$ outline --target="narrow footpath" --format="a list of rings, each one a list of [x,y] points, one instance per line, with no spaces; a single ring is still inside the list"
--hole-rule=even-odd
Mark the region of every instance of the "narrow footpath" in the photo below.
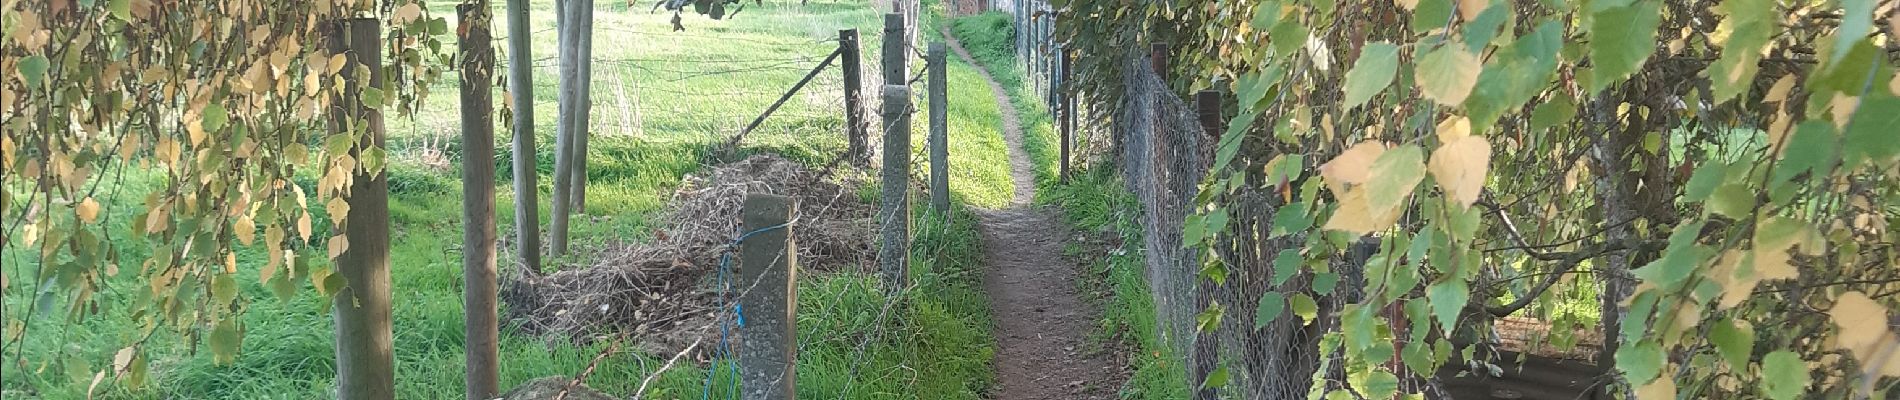
[[[1077,292],[1081,281],[1078,267],[1060,255],[1069,232],[1053,212],[1031,205],[1035,193],[1034,166],[1022,147],[1023,136],[1018,116],[1008,94],[947,30],[942,32],[950,48],[979,72],[988,83],[1000,111],[1015,189],[1012,204],[1001,210],[978,210],[984,250],[984,287],[990,298],[998,348],[994,358],[997,383],[988,397],[995,400],[1088,399],[1117,399],[1119,370],[1112,357],[1085,343],[1088,334],[1097,327],[1100,312]]]

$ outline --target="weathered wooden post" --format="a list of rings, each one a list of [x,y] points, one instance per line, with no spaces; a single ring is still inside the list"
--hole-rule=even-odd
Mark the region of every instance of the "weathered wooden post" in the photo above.
[[[491,86],[495,63],[490,26],[492,15],[487,3],[464,3],[457,6],[459,29],[461,113],[463,156],[464,279],[465,349],[465,395],[470,400],[492,399],[500,393],[498,385],[497,248],[497,230],[495,220],[495,187],[493,97]]]
[[[884,23],[881,62],[881,69],[886,85],[906,85],[907,62],[908,58],[906,50],[908,44],[905,40],[906,35],[905,16],[900,13],[886,13],[884,19]]]
[[[509,54],[508,90],[512,100],[511,117],[513,121],[512,160],[513,186],[516,199],[515,215],[517,251],[524,270],[532,274],[541,272],[541,243],[538,206],[538,179],[533,96],[531,45],[528,36],[528,0],[508,0]]]
[[[939,212],[948,212],[950,203],[948,184],[947,105],[946,49],[944,42],[931,42],[929,46],[927,62],[929,118],[930,184],[932,207]]]
[[[1168,70],[1170,66],[1171,49],[1168,43],[1159,42],[1151,44],[1151,64],[1157,74],[1164,83],[1169,79],[1169,74]]]
[[[347,200],[349,207],[344,225],[332,231],[341,231],[348,246],[335,260],[335,271],[345,279],[347,287],[334,295],[335,347],[338,394],[341,398],[386,399],[395,398],[393,355],[390,351],[393,342],[389,242],[388,180],[385,172],[367,173],[360,171],[354,174]],[[364,105],[359,96],[365,88],[388,90],[381,58],[381,21],[374,18],[353,18],[339,22],[329,41],[329,52],[346,54],[349,67],[344,68],[344,89],[332,102],[335,134],[346,135],[355,128],[366,133],[350,150],[352,156],[361,156],[360,152],[371,147],[382,148],[385,144],[384,117],[379,107]],[[352,73],[358,68],[367,69],[367,77]]]
[[[743,322],[740,326],[739,357],[743,400],[787,400],[795,398],[796,330],[796,280],[798,275],[797,248],[789,223],[798,210],[792,198],[768,194],[749,194],[743,203],[741,232],[746,235],[739,245],[740,265],[736,273]]]
[[[839,32],[839,44],[842,61],[841,70],[844,79],[846,130],[848,140],[847,157],[853,166],[865,167],[868,162],[868,140],[866,133],[862,92],[861,52],[858,30],[854,29],[844,29]]]
[[[1074,124],[1077,111],[1076,105],[1074,85],[1071,80],[1073,76],[1071,72],[1073,51],[1065,48],[1060,54],[1060,76],[1059,81],[1063,83],[1058,89],[1060,96],[1059,106],[1060,154],[1059,162],[1060,166],[1059,178],[1062,183],[1067,183],[1071,176],[1071,168],[1072,148],[1074,144]]]
[[[882,116],[886,130],[884,135],[881,196],[879,218],[881,229],[881,238],[878,256],[883,282],[887,291],[895,293],[907,285],[908,269],[909,222],[908,199],[910,159],[911,153],[910,89],[903,85],[885,85],[883,89]]]
[[[1194,362],[1192,366],[1195,376],[1203,380],[1217,368],[1219,359],[1219,338],[1215,330],[1204,330],[1199,332],[1194,344]],[[1205,130],[1217,130],[1225,124],[1221,121],[1219,92],[1211,90],[1205,90],[1195,93],[1194,102],[1200,126]],[[1207,309],[1212,303],[1216,291],[1222,288],[1210,279],[1197,279],[1193,299],[1196,311]],[[1195,399],[1206,400],[1218,399],[1216,387],[1203,386],[1195,394]]]

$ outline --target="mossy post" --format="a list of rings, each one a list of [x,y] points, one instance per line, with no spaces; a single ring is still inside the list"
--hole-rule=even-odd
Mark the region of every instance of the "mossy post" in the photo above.
[[[792,198],[768,194],[750,194],[744,200],[742,214],[742,238],[739,246],[740,264],[736,272],[741,314],[739,359],[743,400],[787,400],[795,398],[796,330],[796,280],[798,275],[797,248],[789,223],[797,212],[797,206]]]
[[[908,195],[911,148],[910,89],[903,85],[884,85],[883,92],[882,118],[885,129],[884,137],[880,210],[878,216],[881,233],[878,256],[880,270],[886,290],[895,293],[907,285],[908,263],[909,227]]]
[[[1074,129],[1077,110],[1077,104],[1074,91],[1066,88],[1073,85],[1070,81],[1072,77],[1072,65],[1073,51],[1065,48],[1058,54],[1061,58],[1059,79],[1061,83],[1056,90],[1059,94],[1059,99],[1060,146],[1059,175],[1061,183],[1067,183],[1071,175],[1071,168],[1072,148],[1074,144]]]
[[[339,228],[349,245],[335,260],[335,271],[344,278],[347,287],[334,294],[335,347],[338,397],[350,399],[391,399],[395,398],[390,265],[390,227],[387,173],[380,171],[372,173],[360,170],[354,174],[347,200],[349,207],[344,225]],[[385,144],[384,118],[379,108],[365,105],[359,98],[365,87],[388,90],[381,58],[381,21],[374,18],[354,18],[338,22],[329,42],[330,52],[346,54],[350,65],[367,68],[366,82],[355,74],[344,74],[344,90],[332,103],[336,134],[348,135],[354,125],[361,122],[365,135],[351,151],[353,157],[369,147],[383,148]]]
[[[848,141],[848,146],[846,156],[852,165],[860,167],[868,166],[868,137],[866,132],[862,88],[861,51],[858,29],[845,29],[839,31],[839,48],[844,84],[846,133]]]
[[[947,125],[947,79],[946,64],[947,52],[943,42],[933,42],[929,44],[927,57],[929,124],[930,182],[930,190],[932,206],[937,212],[945,212],[949,209]]]

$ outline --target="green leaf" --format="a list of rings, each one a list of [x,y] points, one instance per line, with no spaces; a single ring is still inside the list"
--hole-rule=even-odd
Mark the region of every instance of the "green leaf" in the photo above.
[[[381,108],[384,104],[384,92],[380,89],[373,87],[363,87],[360,94],[361,106],[369,108]]]
[[[1368,398],[1377,399],[1387,399],[1392,398],[1398,393],[1398,380],[1396,376],[1390,372],[1383,370],[1374,370],[1365,379],[1364,392]]]
[[[1545,21],[1530,33],[1517,39],[1491,56],[1491,64],[1485,66],[1476,86],[1464,104],[1475,134],[1485,131],[1500,115],[1517,109],[1544,91],[1555,73],[1558,63],[1558,52],[1563,47],[1562,23],[1558,21]],[[1562,120],[1544,122],[1548,124],[1539,126],[1537,120],[1533,119],[1533,128],[1540,130],[1568,120],[1576,111],[1568,96],[1554,92],[1550,101],[1569,108],[1567,115],[1554,115]]]
[[[202,114],[201,126],[207,132],[216,132],[223,128],[228,122],[228,113],[225,107],[215,102],[208,105],[203,109]]]
[[[1626,6],[1603,9],[1593,13],[1589,31],[1590,57],[1593,67],[1588,89],[1592,93],[1633,74],[1656,49],[1656,38],[1660,20],[1659,1],[1641,1]]]
[[[1432,371],[1436,370],[1430,342],[1416,341],[1408,341],[1400,353],[1400,358],[1406,367],[1414,371]]]
[[[1452,11],[1452,0],[1418,0],[1413,16],[1411,25],[1414,33],[1421,34],[1443,27],[1450,20]]]
[[[25,80],[26,85],[29,89],[38,87],[46,72],[50,68],[49,61],[45,56],[38,54],[21,59],[17,65],[19,72]]]
[[[1308,35],[1308,29],[1296,20],[1288,20],[1277,24],[1270,32],[1270,42],[1276,54],[1283,56],[1289,56],[1305,45]]]
[[[1218,327],[1224,311],[1220,304],[1214,303],[1196,315],[1197,328],[1197,332],[1214,332]]]
[[[1465,24],[1463,32],[1468,51],[1472,53],[1481,53],[1495,38],[1499,29],[1506,20],[1510,13],[1510,1],[1490,1],[1488,6],[1474,19]]]
[[[208,339],[216,364],[228,364],[233,362],[241,345],[241,337],[233,319],[227,319],[218,323]]]
[[[1863,161],[1871,160],[1875,163],[1883,163],[1892,162],[1896,156],[1900,156],[1900,98],[1881,95],[1870,95],[1862,101],[1845,133],[1844,142],[1844,158],[1849,166],[1858,166]]]
[[[1624,345],[1617,350],[1615,356],[1617,369],[1623,371],[1629,383],[1633,385],[1645,385],[1659,376],[1665,361],[1663,351],[1655,341],[1644,341],[1632,345]]]
[[[1277,255],[1273,262],[1273,274],[1272,281],[1274,286],[1278,286],[1284,283],[1297,273],[1300,263],[1304,261],[1296,248],[1282,249]]]
[[[1407,144],[1382,152],[1370,167],[1370,175],[1366,185],[1368,206],[1371,210],[1391,210],[1400,206],[1422,180],[1426,170],[1422,151],[1417,145]]]
[[[1398,46],[1385,42],[1377,42],[1368,44],[1362,48],[1360,57],[1345,77],[1344,109],[1351,109],[1364,104],[1372,97],[1385,89],[1392,81],[1397,70],[1398,58]]]
[[[1755,334],[1751,327],[1737,325],[1734,320],[1725,319],[1715,323],[1711,330],[1709,338],[1716,348],[1718,352],[1730,365],[1732,371],[1746,371],[1753,349]]]
[[[1314,220],[1308,211],[1309,202],[1296,202],[1281,208],[1275,212],[1273,223],[1273,236],[1276,237],[1293,233],[1306,231],[1312,227]]]
[[[1281,20],[1282,4],[1277,0],[1268,0],[1262,2],[1254,8],[1254,16],[1251,21],[1253,30],[1263,32],[1271,32]]]
[[[1810,372],[1807,368],[1804,361],[1796,353],[1786,350],[1781,350],[1767,354],[1762,361],[1761,374],[1764,393],[1771,399],[1778,400],[1786,400],[1798,398],[1808,385],[1810,380]]]
[[[1316,319],[1318,311],[1316,300],[1304,293],[1295,293],[1292,297],[1288,298],[1289,307],[1293,313],[1304,321],[1310,322]]]
[[[1320,273],[1315,273],[1313,279],[1313,288],[1315,292],[1322,295],[1331,294],[1334,290],[1340,278],[1338,274],[1330,272],[1322,272]]]
[[[1431,304],[1434,316],[1439,320],[1440,328],[1444,331],[1451,332],[1456,325],[1460,312],[1467,304],[1469,300],[1469,290],[1466,282],[1461,279],[1449,279],[1435,282],[1427,287],[1426,295]]]
[[[1733,218],[1744,218],[1751,213],[1755,205],[1755,193],[1749,189],[1747,185],[1740,183],[1728,183],[1718,187],[1712,195],[1709,205],[1710,211]]]
[[[111,0],[108,6],[109,12],[115,17],[123,21],[130,22],[134,19],[130,11],[130,0]]]
[[[1724,17],[1721,22],[1730,34],[1723,43],[1719,58],[1709,67],[1709,76],[1712,89],[1713,103],[1722,103],[1749,89],[1757,72],[1762,49],[1781,27],[1776,19],[1777,13],[1774,0],[1733,0],[1720,3],[1715,7]]]
[[[1707,199],[1722,182],[1727,172],[1729,165],[1725,163],[1710,161],[1697,167],[1685,187],[1685,193],[1683,200],[1689,202],[1700,202]]]
[[[1837,39],[1831,58],[1837,59],[1843,57],[1849,49],[1850,45],[1865,39],[1872,31],[1872,26],[1875,4],[1875,0],[1841,0],[1842,10],[1840,24],[1835,33]]]
[[[1789,138],[1785,139],[1786,143],[1781,155],[1783,160],[1774,167],[1774,176],[1770,185],[1783,183],[1805,172],[1814,171],[1819,175],[1824,174],[1831,168],[1836,160],[1834,152],[1839,143],[1839,138],[1835,136],[1832,124],[1821,120],[1809,120],[1800,124]]]
[[[1263,294],[1259,300],[1256,311],[1253,329],[1258,330],[1264,327],[1279,317],[1284,311],[1286,307],[1286,300],[1283,293],[1270,291]]]
[[[1211,371],[1202,383],[1200,388],[1218,388],[1225,387],[1229,378],[1229,372],[1225,365],[1220,365],[1213,371]]]
[[[1483,70],[1483,66],[1477,55],[1458,46],[1448,44],[1439,47],[1423,56],[1418,60],[1415,71],[1415,78],[1424,95],[1439,104],[1456,107],[1462,104],[1470,94]]]
[[[1183,229],[1182,244],[1185,246],[1193,246],[1201,244],[1205,239],[1207,235],[1207,224],[1204,222],[1206,217],[1199,214],[1192,214],[1185,217],[1183,224]]]
[[[1533,131],[1539,131],[1565,123],[1575,117],[1577,111],[1575,102],[1570,97],[1559,94],[1553,94],[1553,98],[1537,106],[1532,115],[1531,124]]]
[[[1698,221],[1693,223],[1679,225],[1669,237],[1669,244],[1661,257],[1642,267],[1632,271],[1637,277],[1661,287],[1672,288],[1683,282],[1696,268],[1713,255],[1713,251],[1705,247],[1697,245],[1695,241],[1706,221]]]

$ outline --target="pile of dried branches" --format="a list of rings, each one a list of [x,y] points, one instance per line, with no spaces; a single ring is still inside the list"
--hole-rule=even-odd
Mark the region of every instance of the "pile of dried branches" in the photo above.
[[[854,194],[855,183],[838,181],[795,162],[767,154],[719,166],[686,178],[657,222],[664,227],[649,240],[634,242],[610,242],[592,252],[590,266],[547,275],[513,274],[503,288],[507,319],[524,331],[587,342],[622,335],[636,339],[641,350],[668,355],[717,333],[713,326],[723,315],[718,312],[723,293],[716,280],[721,260],[738,234],[743,199],[750,193],[767,193],[795,197],[799,203],[792,230],[798,247],[800,268],[822,270],[868,270],[872,258],[872,209]]]

